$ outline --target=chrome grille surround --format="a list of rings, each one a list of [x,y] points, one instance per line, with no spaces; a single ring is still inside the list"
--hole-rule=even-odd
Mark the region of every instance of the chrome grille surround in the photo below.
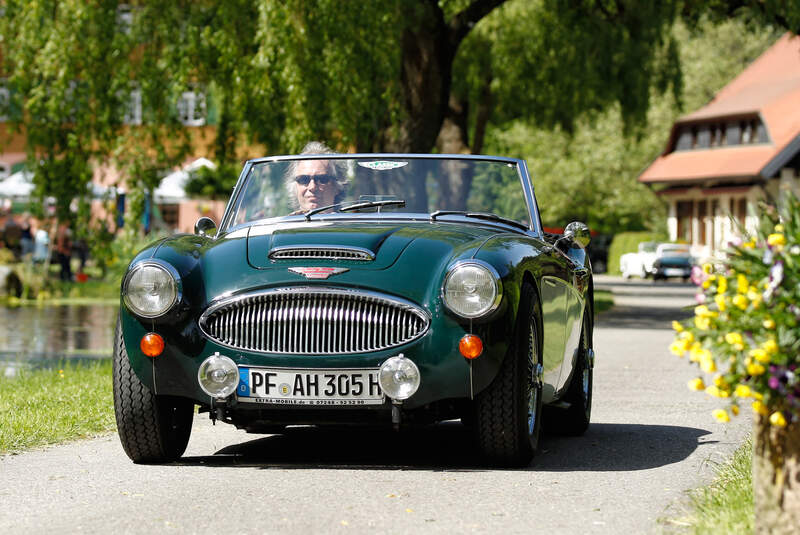
[[[206,336],[221,345],[234,349],[262,353],[286,354],[337,355],[380,351],[411,342],[425,334],[431,324],[427,311],[408,301],[378,293],[329,287],[292,287],[257,291],[224,298],[212,304],[202,315],[199,321],[200,328]]]
[[[317,259],[338,260],[372,261],[375,257],[373,253],[367,249],[356,247],[316,246],[305,246],[301,247],[287,246],[273,248],[268,255],[271,260]]]

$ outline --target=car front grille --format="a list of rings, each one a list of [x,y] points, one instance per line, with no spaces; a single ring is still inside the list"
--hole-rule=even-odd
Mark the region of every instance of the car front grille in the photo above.
[[[200,329],[210,338],[218,343],[232,348],[262,353],[327,355],[370,352],[387,349],[407,343],[423,335],[428,330],[429,320],[427,312],[411,303],[397,298],[375,293],[334,288],[315,288],[303,287],[254,292],[228,298],[212,305],[200,318]]]
[[[313,247],[286,247],[274,248],[269,254],[269,258],[273,260],[316,259],[369,261],[374,260],[374,254],[370,251],[362,248],[346,247],[336,247],[317,246]]]

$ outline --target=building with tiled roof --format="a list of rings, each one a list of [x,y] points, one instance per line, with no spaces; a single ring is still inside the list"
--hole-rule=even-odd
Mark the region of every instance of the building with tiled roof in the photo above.
[[[664,152],[639,177],[639,181],[652,186],[669,204],[668,229],[672,240],[690,243],[696,256],[707,257],[719,252],[733,239],[740,235],[739,224],[751,230],[757,225],[756,206],[761,199],[777,204],[788,189],[798,193],[798,171],[800,167],[800,37],[786,34],[726,86],[705,106],[681,118],[674,124]]]

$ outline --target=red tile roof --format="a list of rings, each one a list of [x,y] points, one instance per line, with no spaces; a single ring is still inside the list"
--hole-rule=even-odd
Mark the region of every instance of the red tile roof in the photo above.
[[[679,119],[675,124],[666,150],[672,150],[680,125],[703,123],[713,119],[736,118],[759,115],[766,126],[771,142],[766,144],[738,145],[662,153],[639,177],[639,181],[649,183],[706,181],[710,179],[753,178],[761,176],[767,166],[785,153],[792,141],[800,140],[800,38],[787,33],[720,91],[709,104]]]

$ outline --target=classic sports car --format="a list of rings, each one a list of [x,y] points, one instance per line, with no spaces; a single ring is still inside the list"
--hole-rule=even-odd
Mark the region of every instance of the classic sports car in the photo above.
[[[583,434],[589,423],[592,395],[593,280],[586,250],[590,230],[581,223],[571,223],[558,235],[543,233],[532,184],[524,160],[484,156],[371,154],[308,154],[255,159],[246,163],[218,228],[208,217],[197,221],[194,235],[176,235],[151,244],[133,259],[124,278],[114,354],[114,401],[119,435],[126,453],[135,462],[163,462],[181,457],[188,443],[195,406],[215,419],[254,433],[278,433],[292,425],[362,424],[397,427],[458,419],[475,430],[477,450],[493,465],[527,465],[535,452],[542,422],[563,434]]]

